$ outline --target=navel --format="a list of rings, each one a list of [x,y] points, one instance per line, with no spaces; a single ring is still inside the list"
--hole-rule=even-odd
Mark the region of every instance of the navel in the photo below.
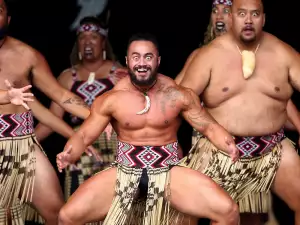
[[[275,92],[280,92],[280,88],[278,87],[276,87],[274,88]]]

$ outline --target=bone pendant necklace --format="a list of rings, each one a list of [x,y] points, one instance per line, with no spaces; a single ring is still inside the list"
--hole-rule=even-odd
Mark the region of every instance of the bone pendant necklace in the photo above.
[[[242,65],[243,75],[245,79],[247,79],[252,76],[253,73],[255,68],[256,63],[255,61],[255,57],[256,53],[259,48],[260,44],[258,44],[255,51],[256,52],[244,50],[241,52],[237,44],[236,46],[239,52],[242,56]]]
[[[146,101],[145,107],[144,109],[136,113],[138,115],[142,115],[148,112],[151,106],[151,101],[149,96],[148,95],[148,91],[156,84],[157,80],[155,80],[151,86],[145,91],[143,91],[137,86],[133,83],[132,83],[135,88],[142,92],[145,98],[145,103]]]

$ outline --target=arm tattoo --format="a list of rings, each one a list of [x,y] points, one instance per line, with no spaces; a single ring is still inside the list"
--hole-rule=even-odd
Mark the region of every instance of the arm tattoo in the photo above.
[[[81,97],[75,96],[73,97],[72,97],[64,101],[63,104],[74,104],[80,106],[82,106],[88,108],[90,107],[80,98]]]
[[[178,88],[171,86],[172,87],[167,87],[166,89],[162,91],[163,96],[160,102],[161,107],[161,111],[165,114],[167,105],[172,108],[176,108],[177,103],[180,98],[182,95],[182,94],[178,89]]]
[[[197,126],[196,129],[201,132],[201,130],[203,130],[209,127],[209,125],[216,123],[216,122],[210,115],[200,104],[200,101],[197,105],[196,99],[197,101],[196,94],[191,91],[192,90],[187,90],[184,96],[184,106],[187,110],[187,117],[192,123],[193,124]]]

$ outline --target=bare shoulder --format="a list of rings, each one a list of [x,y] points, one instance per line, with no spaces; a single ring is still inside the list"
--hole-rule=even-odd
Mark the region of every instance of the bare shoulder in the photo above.
[[[71,88],[72,80],[73,68],[68,68],[61,72],[61,73],[58,77],[57,79],[60,84],[65,88],[69,89]]]
[[[36,59],[36,58],[41,56],[41,55],[37,50],[25,43],[19,40],[12,37],[9,37],[9,46],[13,51],[13,52],[17,53],[20,58],[21,55],[23,61],[24,60],[28,60],[32,61]]]
[[[285,42],[281,40],[275,36],[269,33],[265,32],[264,35],[264,42],[267,47],[271,50],[275,51],[276,54],[282,59],[287,60],[287,63],[289,63],[295,59],[296,57],[297,61],[299,57],[299,53],[291,46]]]
[[[116,105],[117,99],[121,97],[122,95],[122,90],[116,90],[112,89],[112,90],[106,92],[100,96],[96,98],[92,105],[92,106],[91,110],[97,113],[107,115],[111,115],[114,111],[115,108],[116,110]]]

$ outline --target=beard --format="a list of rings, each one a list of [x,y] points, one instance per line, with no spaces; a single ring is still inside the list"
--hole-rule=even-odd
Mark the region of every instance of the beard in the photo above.
[[[7,23],[5,24],[4,25],[1,29],[0,27],[0,40],[2,40],[7,36],[8,32],[8,24]]]
[[[138,67],[134,67],[133,70],[129,69],[129,74],[131,82],[137,86],[146,87],[144,86],[149,86],[153,84],[157,78],[157,74],[158,68],[156,67],[153,71],[150,67],[146,66],[136,66]],[[139,80],[135,74],[135,71],[136,73],[138,69],[146,69],[151,72],[150,76],[148,78],[143,80]]]

